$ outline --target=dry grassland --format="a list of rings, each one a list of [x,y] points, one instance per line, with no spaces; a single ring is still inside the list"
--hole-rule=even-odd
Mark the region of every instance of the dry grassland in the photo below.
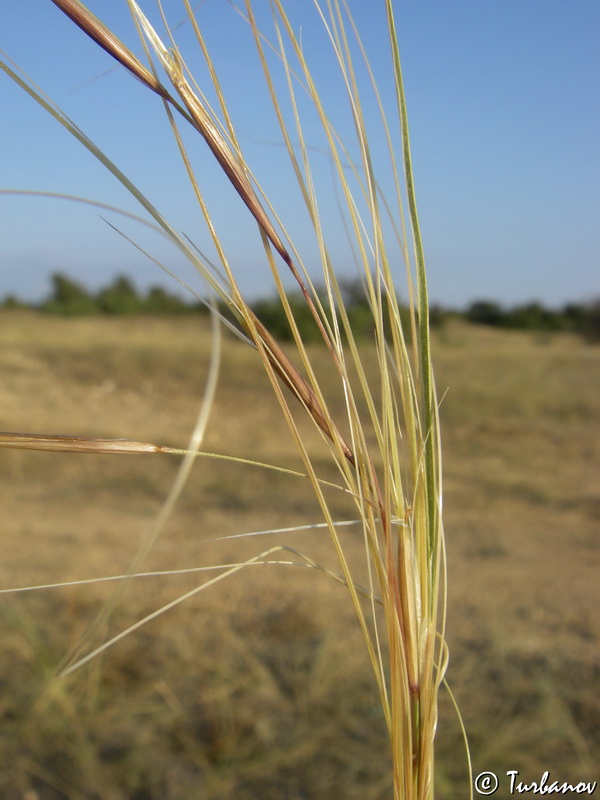
[[[56,668],[116,587],[109,583],[0,596],[0,798],[8,800],[213,800],[296,800],[383,799],[392,795],[386,736],[364,649],[344,589],[321,573],[292,566],[260,566],[230,578],[152,622],[67,679],[54,681]],[[435,335],[434,360],[442,403],[445,481],[445,519],[449,572],[448,631],[452,657],[448,676],[469,732],[475,771],[519,769],[524,778],[537,781],[546,769],[562,780],[594,780],[600,737],[599,598],[600,350],[568,336],[538,337],[451,324]],[[196,416],[210,352],[209,330],[204,319],[57,319],[21,312],[0,314],[0,428],[5,430],[132,438],[184,448]],[[1,501],[1,588],[122,574],[150,529],[179,463],[174,456],[95,456],[0,450]],[[284,542],[324,564],[336,567],[326,533],[315,531],[209,543],[211,538],[320,520],[310,487],[301,479],[246,466],[200,458],[179,505],[143,567],[151,571],[233,562]],[[205,449],[297,468],[301,464],[253,352],[227,337],[220,385]],[[128,585],[102,635],[108,637],[207,578],[197,575],[141,578]],[[468,780],[458,724],[447,697],[443,697],[438,738],[438,799],[468,797]],[[307,423],[307,438],[314,453],[323,450],[323,477],[331,477],[323,444]],[[330,490],[339,519],[353,517],[351,502]],[[361,539],[348,528],[348,547],[361,557]],[[314,353],[327,375],[326,354]]]

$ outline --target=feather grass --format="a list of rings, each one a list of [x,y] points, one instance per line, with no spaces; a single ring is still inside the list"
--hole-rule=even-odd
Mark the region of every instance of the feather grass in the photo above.
[[[448,656],[437,608],[445,603],[443,535],[441,517],[441,467],[439,426],[431,360],[426,272],[415,197],[405,99],[392,1],[385,0],[404,177],[398,175],[395,141],[360,34],[345,0],[331,0],[313,7],[330,41],[353,124],[359,160],[355,163],[333,125],[312,70],[282,0],[272,0],[274,42],[270,42],[257,23],[250,0],[246,0],[243,14],[255,44],[288,156],[318,244],[324,295],[317,294],[310,272],[244,157],[215,68],[188,0],[183,0],[201,53],[205,58],[222,115],[220,120],[193,79],[167,25],[168,47],[134,0],[127,1],[149,59],[148,67],[78,0],[52,0],[76,24],[164,103],[179,151],[221,264],[211,266],[164,218],[160,212],[60,109],[4,60],[2,68],[103,163],[132,194],[159,227],[200,271],[210,288],[228,305],[258,352],[302,461],[304,479],[310,481],[340,565],[340,574],[326,573],[347,588],[374,672],[391,745],[394,768],[393,783],[395,800],[429,800],[434,797],[433,770],[438,696]],[[265,255],[293,334],[299,368],[256,316],[240,290],[201,187],[188,158],[178,126],[178,118],[199,133],[257,224]],[[317,186],[297,93],[307,98],[322,128],[340,195],[340,203],[372,314],[374,341],[371,355],[379,367],[379,386],[371,387],[364,365],[364,351],[358,346],[344,307],[342,288],[330,252],[326,227],[320,213]],[[321,432],[339,476],[339,486],[353,498],[362,532],[368,587],[356,582],[318,470],[297,423],[300,408]],[[292,274],[319,329],[345,400],[345,418],[333,419],[284,289],[283,273]],[[132,441],[17,433],[0,435],[0,446],[91,453],[174,453],[173,449]],[[69,674],[127,634],[195,594],[249,566],[267,562],[278,546],[236,565],[222,565],[220,574],[166,605],[101,645],[71,654],[62,674]],[[371,145],[373,121],[366,115],[358,71],[365,68],[378,107],[394,183],[395,208],[383,197],[377,177],[377,159]],[[397,216],[392,229],[404,255],[411,312],[411,337],[403,330],[396,290],[397,275],[385,219]],[[287,89],[287,114],[265,50],[275,55]],[[175,500],[192,456],[188,455],[162,518]],[[130,572],[134,575],[158,532],[154,531]],[[200,423],[190,445],[189,452],[195,454],[205,422]],[[300,562],[321,570],[318,564],[297,552]],[[382,651],[385,640],[389,654],[387,663]],[[404,222],[404,204],[408,209],[409,226]]]

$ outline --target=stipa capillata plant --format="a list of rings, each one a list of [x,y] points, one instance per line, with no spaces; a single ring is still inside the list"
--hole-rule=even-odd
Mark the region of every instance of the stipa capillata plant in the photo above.
[[[272,39],[260,29],[250,0],[239,10],[253,38],[287,155],[317,243],[321,270],[318,277],[308,268],[301,244],[293,241],[245,157],[198,19],[188,0],[183,3],[199,49],[206,63],[220,111],[214,111],[187,66],[161,10],[165,34],[161,37],[135,0],[127,0],[147,56],[147,65],[78,0],[52,0],[80,28],[142,83],[162,103],[218,261],[210,261],[168,222],[158,209],[81,129],[6,61],[1,67],[82,144],[130,191],[155,226],[197,267],[212,295],[225,305],[263,365],[302,461],[304,478],[311,484],[340,566],[334,577],[346,586],[371,662],[391,743],[395,798],[421,800],[434,797],[433,760],[438,695],[447,660],[442,624],[438,625],[438,608],[444,607],[443,554],[439,426],[430,352],[427,284],[413,183],[406,108],[392,0],[383,1],[396,103],[395,109],[386,109],[347,2],[314,3],[315,18],[327,34],[337,65],[354,131],[352,146],[337,133],[319,88],[319,66],[312,68],[282,0],[272,0]],[[180,125],[198,132],[256,223],[263,251],[293,336],[296,356],[292,359],[251,309],[225,250],[226,235],[216,228],[200,177],[194,172]],[[307,99],[327,144],[340,204],[372,318],[372,346],[368,353],[358,343],[345,307],[342,282],[334,261],[301,110]],[[347,558],[343,540],[324,488],[325,482],[300,430],[298,415],[307,416],[320,431],[338,474],[338,486],[352,498],[363,537],[368,586],[359,585]],[[342,420],[332,415],[286,292],[284,275],[292,276],[317,327],[346,403]],[[0,437],[2,447],[128,454],[183,452],[153,444],[124,440],[85,439],[77,436],[6,433]],[[68,659],[62,673],[71,672],[127,633],[196,592],[252,563],[268,561],[276,547],[245,562],[221,568],[220,574],[97,648],[87,638]],[[134,576],[178,494],[190,464],[198,452],[213,394],[209,390],[180,475],[153,533],[130,571]],[[394,202],[388,202],[379,185],[379,161],[371,145],[375,121],[366,114],[360,72],[378,112],[377,125],[386,147],[386,168],[393,177]],[[410,312],[409,330],[405,330],[397,294],[399,252],[403,255]],[[377,365],[377,387],[367,378],[366,359]],[[305,564],[320,568],[307,554],[295,553]],[[406,205],[410,224],[403,223]]]

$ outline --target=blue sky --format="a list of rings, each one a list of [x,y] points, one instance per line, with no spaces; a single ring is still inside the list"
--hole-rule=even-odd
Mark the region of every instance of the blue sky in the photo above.
[[[594,0],[396,0],[396,12],[407,95],[417,194],[433,301],[458,308],[477,298],[491,298],[510,305],[536,299],[552,306],[599,296],[600,228],[600,4]],[[160,102],[98,49],[47,0],[25,0],[0,6],[0,47],[122,167],[174,224],[210,252],[208,238],[185,183]],[[0,195],[0,297],[10,293],[36,301],[49,291],[49,273],[63,270],[94,289],[124,271],[142,287],[158,283],[175,288],[168,278],[102,221],[94,208],[55,200]],[[257,75],[255,51],[244,24],[225,0],[205,0],[197,14],[219,68],[243,147],[254,170],[306,251],[306,261],[317,260],[298,200],[291,195],[279,134]],[[137,212],[136,204],[91,156],[0,72],[0,187],[76,194]],[[256,232],[201,141],[189,142],[192,155],[243,290],[253,296],[271,293],[272,286],[258,246]],[[320,75],[322,91],[343,134],[350,123],[325,37],[308,0],[293,0],[288,4],[308,55]],[[331,236],[331,251],[340,270],[352,277],[352,263],[337,216],[329,161],[318,153],[322,138],[308,115],[306,130],[323,196],[322,208]],[[372,59],[386,106],[393,107],[380,0],[349,0]],[[112,220],[195,287],[202,286],[180,256],[142,228],[112,216]],[[87,4],[137,52],[141,52],[124,0]],[[173,23],[184,17],[180,4],[167,3]],[[184,51],[192,36],[185,25],[177,33]],[[397,285],[401,293],[405,281],[400,268]]]

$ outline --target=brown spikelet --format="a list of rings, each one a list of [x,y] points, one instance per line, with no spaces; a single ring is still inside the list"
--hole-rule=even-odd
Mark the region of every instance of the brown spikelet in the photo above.
[[[144,454],[164,452],[169,452],[157,445],[125,439],[110,439],[48,434],[32,434],[8,432],[0,432],[0,448],[20,449],[67,452],[102,454]]]
[[[101,47],[124,66],[143,83],[161,96],[166,97],[168,93],[155,77],[111,31],[78,0],[51,0],[61,10],[81,29]]]
[[[299,372],[273,337],[260,321],[252,314],[254,326],[266,348],[267,355],[272,366],[283,382],[304,405],[316,423],[331,440],[339,445],[346,459],[354,466],[356,462],[354,455],[335,425],[324,412],[318,399],[311,387]]]

